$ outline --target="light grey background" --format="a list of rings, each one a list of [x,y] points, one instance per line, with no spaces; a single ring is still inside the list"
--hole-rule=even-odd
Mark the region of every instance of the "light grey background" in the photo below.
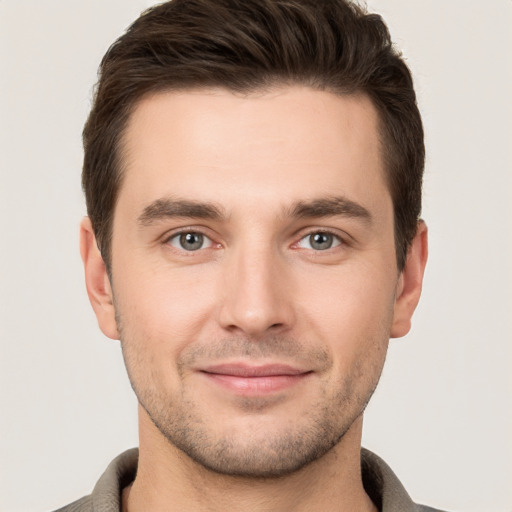
[[[415,500],[455,511],[512,511],[512,206],[512,151],[512,2],[508,0],[372,0],[369,7],[383,14],[414,73],[427,134],[428,153],[424,214],[430,229],[430,256],[423,296],[410,336],[392,342],[384,375],[366,416],[364,444],[386,458]],[[78,248],[78,224],[85,211],[80,188],[81,130],[88,111],[98,63],[111,42],[151,2],[142,0],[0,0],[0,512],[49,511],[88,493],[109,461],[122,450],[137,444],[136,403],[126,378],[118,344],[101,336],[86,297]]]

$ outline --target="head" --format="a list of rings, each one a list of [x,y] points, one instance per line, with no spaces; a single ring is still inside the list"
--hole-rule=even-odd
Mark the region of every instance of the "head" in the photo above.
[[[82,227],[82,249],[89,295],[104,334],[121,340],[129,376],[140,403],[142,439],[165,439],[169,450],[179,450],[208,469],[227,474],[272,477],[297,471],[359,435],[362,413],[380,377],[389,338],[407,333],[420,292],[426,253],[426,228],[418,222],[423,161],[422,131],[409,72],[392,47],[382,20],[342,1],[175,0],[147,11],[111,48],[103,60],[95,103],[84,132],[85,149],[84,182],[90,219]]]
[[[396,254],[398,271],[403,269],[408,248],[415,234],[421,207],[421,193],[424,158],[423,130],[410,72],[391,41],[386,25],[378,15],[367,13],[355,3],[343,0],[301,0],[293,2],[277,0],[174,0],[148,10],[111,47],[102,60],[94,103],[83,133],[85,153],[82,180],[89,215],[106,265],[110,270],[112,225],[117,198],[123,179],[121,143],[130,115],[141,99],[155,92],[217,87],[240,93],[268,90],[281,85],[301,85],[342,95],[363,94],[371,100],[379,115],[379,133],[387,183],[393,201]]]

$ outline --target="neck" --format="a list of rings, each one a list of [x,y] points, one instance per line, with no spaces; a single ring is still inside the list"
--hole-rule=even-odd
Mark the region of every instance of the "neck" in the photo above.
[[[292,474],[276,478],[252,478],[224,475],[213,472],[195,462],[165,439],[144,412],[140,410],[140,450],[137,476],[132,485],[123,491],[123,512],[135,512],[148,511],[213,512],[229,510],[248,512],[276,511],[281,512],[334,512],[355,511],[376,512],[376,508],[364,491],[361,478],[360,449],[362,417],[356,421],[338,444],[324,456]]]

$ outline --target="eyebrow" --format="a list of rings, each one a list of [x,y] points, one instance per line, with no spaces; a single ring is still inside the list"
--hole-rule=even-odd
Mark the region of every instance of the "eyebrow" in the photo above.
[[[372,220],[372,216],[369,210],[360,204],[341,196],[334,196],[332,197],[316,199],[309,201],[301,201],[293,205],[290,210],[290,216],[300,218],[316,218],[338,216],[360,219],[370,224]]]
[[[142,226],[147,227],[160,220],[168,218],[196,218],[214,220],[219,220],[225,217],[222,208],[213,203],[188,200],[175,200],[168,198],[165,198],[156,200],[144,208],[144,210],[138,218],[138,223]]]
[[[203,202],[192,200],[184,200],[168,198],[162,198],[154,201],[145,207],[138,219],[138,223],[143,227],[147,227],[160,220],[171,218],[193,218],[213,220],[221,220],[226,218],[226,214],[221,206],[211,202]],[[287,216],[294,218],[317,218],[339,216],[359,219],[371,224],[372,217],[368,209],[359,204],[342,196],[326,197],[308,201],[300,201],[293,204],[287,209]]]

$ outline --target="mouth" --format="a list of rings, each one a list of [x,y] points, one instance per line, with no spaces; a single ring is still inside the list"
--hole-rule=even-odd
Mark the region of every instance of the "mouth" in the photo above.
[[[238,364],[225,364],[210,366],[200,370],[200,373],[204,375],[211,383],[239,395],[252,396],[259,396],[273,393],[284,390],[298,384],[312,374],[312,371],[307,371],[287,365],[279,364],[251,365],[240,363]]]

